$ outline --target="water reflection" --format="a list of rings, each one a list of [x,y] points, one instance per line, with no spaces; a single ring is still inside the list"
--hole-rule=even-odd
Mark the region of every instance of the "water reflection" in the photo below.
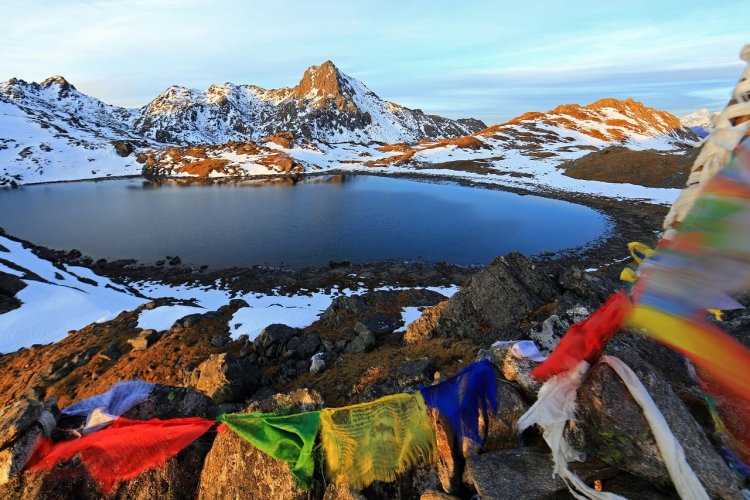
[[[349,175],[309,175],[307,176],[279,177],[273,177],[262,179],[218,179],[184,178],[146,179],[140,181],[139,185],[134,184],[128,185],[125,189],[159,189],[165,187],[181,187],[212,186],[219,185],[229,187],[261,187],[276,186],[280,187],[287,186],[295,186],[299,184],[338,184],[351,183],[358,177],[363,176]],[[98,180],[92,182],[103,182]]]
[[[496,256],[515,250],[530,254],[578,246],[598,237],[607,227],[604,218],[589,208],[556,200],[467,187],[372,176],[321,175],[304,177],[296,181],[281,178],[200,184],[191,179],[147,180],[133,179],[26,186],[0,194],[0,226],[12,234],[45,246],[63,249],[76,248],[94,258],[132,258],[151,263],[170,255],[179,255],[183,263],[219,267],[286,264],[295,267],[326,264],[330,261],[375,262],[389,259],[443,261],[461,264],[485,264]]]

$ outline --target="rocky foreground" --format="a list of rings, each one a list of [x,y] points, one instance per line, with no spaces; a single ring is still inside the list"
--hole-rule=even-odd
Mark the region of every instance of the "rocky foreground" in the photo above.
[[[587,317],[619,284],[609,273],[589,274],[563,261],[536,262],[516,253],[501,257],[471,276],[450,300],[428,290],[370,291],[360,296],[338,297],[313,325],[299,329],[280,324],[268,326],[255,340],[229,338],[227,322],[240,300],[214,311],[186,316],[164,331],[142,330],[135,325],[138,311],[124,312],[112,321],[85,327],[58,343],[26,349],[0,357],[0,422],[0,466],[5,484],[0,489],[3,498],[99,498],[95,485],[76,460],[50,473],[19,473],[19,465],[42,430],[39,417],[50,413],[59,419],[58,407],[103,391],[115,381],[136,377],[159,384],[149,400],[123,416],[138,419],[196,416],[212,419],[222,412],[271,411],[282,407],[300,411],[370,401],[387,394],[413,391],[453,372],[480,357],[489,357],[497,371],[499,410],[494,421],[482,423],[488,438],[480,454],[465,458],[444,423],[434,414],[440,458],[437,465],[416,467],[393,483],[375,483],[359,493],[341,485],[326,484],[319,469],[311,492],[298,490],[287,465],[263,454],[232,433],[206,434],[163,466],[118,486],[113,498],[466,498],[478,493],[483,498],[567,498],[569,494],[562,480],[552,478],[552,462],[548,448],[534,430],[517,437],[516,421],[535,400],[540,386],[527,377],[535,363],[512,356],[506,347],[489,347],[497,340],[533,339],[546,353],[553,349],[568,326]],[[671,498],[676,495],[647,422],[622,383],[610,368],[598,364],[578,392],[577,421],[569,424],[568,438],[588,459],[572,467],[589,485],[599,480],[604,490],[635,498]],[[703,396],[678,355],[637,335],[621,332],[606,350],[626,362],[638,375],[661,410],[709,494],[717,498],[742,498],[738,484],[718,453],[719,445]],[[737,312],[728,316],[722,326],[750,346],[750,313]],[[428,308],[400,334],[404,306]],[[58,420],[58,428],[75,426],[78,422]]]

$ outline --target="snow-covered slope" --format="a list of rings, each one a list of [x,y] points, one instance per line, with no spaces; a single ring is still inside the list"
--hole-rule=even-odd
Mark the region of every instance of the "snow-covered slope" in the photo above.
[[[0,185],[80,179],[118,175],[139,174],[141,169],[133,156],[124,157],[117,154],[114,142],[121,141],[144,145],[148,143],[130,130],[137,111],[108,105],[79,92],[62,77],[56,76],[37,84],[15,79],[0,84]]]
[[[174,299],[156,307],[143,309],[139,314],[138,327],[146,329],[164,330],[172,326],[175,321],[187,315],[215,310],[229,303],[232,298],[242,298],[248,305],[237,310],[229,323],[229,331],[234,338],[244,334],[253,339],[268,325],[279,322],[296,327],[304,327],[312,324],[337,296],[364,293],[368,288],[353,289],[333,287],[326,290],[300,290],[299,294],[283,294],[275,290],[269,293],[249,291],[235,294],[217,282],[214,286],[172,285],[149,281],[121,283],[95,273],[90,268],[51,262],[27,244],[0,234],[0,277],[13,279],[21,287],[14,297],[21,305],[6,312],[0,311],[0,354],[15,351],[22,347],[59,341],[67,336],[69,331],[79,329],[89,324],[105,322],[114,318],[123,311],[133,310],[154,299]],[[458,291],[458,286],[449,285],[437,287],[413,287],[430,289],[448,297]],[[395,290],[404,288],[385,286],[374,290]]]
[[[692,113],[680,117],[680,123],[685,127],[693,131],[697,135],[702,138],[707,137],[713,129],[713,120],[718,114],[718,112],[712,112],[706,108],[701,108]]]

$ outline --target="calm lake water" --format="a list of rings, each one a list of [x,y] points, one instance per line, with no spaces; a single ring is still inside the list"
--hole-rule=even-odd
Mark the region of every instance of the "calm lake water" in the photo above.
[[[0,226],[11,234],[51,248],[76,249],[95,258],[134,258],[149,264],[168,255],[179,255],[184,263],[220,267],[285,264],[294,267],[326,264],[331,260],[374,262],[388,259],[437,261],[442,260],[458,264],[486,264],[498,255],[517,250],[528,255],[574,247],[598,238],[608,226],[605,218],[590,208],[561,201],[449,184],[438,184],[372,176],[334,176],[309,179],[295,184],[287,181],[200,185],[159,184],[139,179],[50,184],[0,190]]]

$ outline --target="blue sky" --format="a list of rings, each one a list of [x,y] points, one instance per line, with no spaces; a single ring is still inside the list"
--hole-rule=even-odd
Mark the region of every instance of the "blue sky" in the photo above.
[[[359,79],[380,96],[406,106],[456,118],[472,116],[493,124],[530,110],[546,110],[563,103],[587,103],[603,97],[631,98],[680,115],[705,106],[717,111],[723,106],[744,65],[738,57],[741,46],[750,42],[750,13],[737,1],[524,1],[319,1],[217,1],[167,0],[89,1],[3,1],[0,7],[0,81],[15,76],[35,82],[60,73],[80,89],[109,103],[128,106],[144,105],[172,83],[203,89],[216,82],[251,83],[270,88],[295,85],[307,67],[330,59],[344,72]]]

